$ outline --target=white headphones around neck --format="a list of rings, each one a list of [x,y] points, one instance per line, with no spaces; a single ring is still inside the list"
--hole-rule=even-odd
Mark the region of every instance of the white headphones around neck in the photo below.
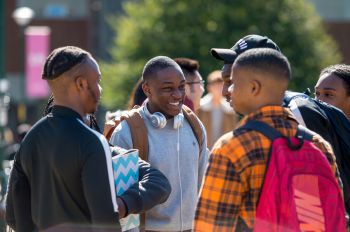
[[[161,129],[165,127],[167,123],[167,119],[166,118],[162,113],[158,112],[156,112],[152,114],[148,111],[147,104],[144,107],[144,111],[146,115],[151,121],[152,127],[153,125],[156,129],[157,128]],[[184,117],[183,113],[181,111],[178,115],[174,116],[174,120],[173,127],[174,129],[178,129],[183,125]]]
[[[183,200],[181,177],[180,164],[180,132],[179,128],[183,125],[184,117],[182,110],[178,115],[174,116],[174,120],[173,127],[177,132],[177,151],[178,161],[177,159],[178,165],[178,175],[180,182],[179,181],[180,192],[180,210],[181,232],[183,229],[182,208]],[[156,112],[152,114],[149,111],[147,106],[148,104],[147,103],[143,106],[146,117],[148,117],[151,121],[152,126],[153,126],[160,129],[165,127],[167,123],[166,117],[161,113],[160,112]]]

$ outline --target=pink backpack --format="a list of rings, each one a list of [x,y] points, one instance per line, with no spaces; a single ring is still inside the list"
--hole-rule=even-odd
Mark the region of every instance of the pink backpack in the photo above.
[[[316,147],[311,143],[313,132],[299,125],[296,137],[286,137],[276,130],[263,122],[255,121],[249,121],[243,128],[257,131],[263,134],[272,141],[272,148],[270,152],[267,170],[263,186],[257,207],[254,232],[302,232],[306,231],[329,232],[346,232],[345,210],[344,203],[338,183],[332,171],[329,163],[325,155]]]

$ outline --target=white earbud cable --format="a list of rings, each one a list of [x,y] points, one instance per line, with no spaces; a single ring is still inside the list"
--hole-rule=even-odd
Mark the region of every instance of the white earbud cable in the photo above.
[[[179,177],[180,191],[180,222],[181,224],[180,231],[183,231],[183,227],[182,210],[182,204],[183,200],[182,189],[182,185],[180,169],[180,127],[178,127],[178,133],[177,145],[178,161],[178,173]]]

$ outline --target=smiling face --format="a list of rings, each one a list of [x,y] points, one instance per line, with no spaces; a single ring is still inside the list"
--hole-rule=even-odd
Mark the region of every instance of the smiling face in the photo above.
[[[174,67],[168,67],[157,72],[155,77],[149,79],[144,83],[142,87],[149,100],[148,105],[148,110],[152,113],[157,112],[161,112],[166,118],[170,118],[178,115],[181,111],[185,95],[185,85],[186,81],[181,69]]]
[[[347,92],[343,80],[335,75],[330,73],[326,73],[322,75],[321,75],[315,87],[315,91],[316,99],[326,102],[340,109],[345,113],[347,114],[350,110],[350,97]]]

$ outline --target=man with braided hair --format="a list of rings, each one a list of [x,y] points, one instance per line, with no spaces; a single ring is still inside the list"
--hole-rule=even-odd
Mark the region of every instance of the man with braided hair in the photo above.
[[[17,231],[120,231],[119,217],[124,217],[127,212],[124,202],[138,205],[138,210],[143,207],[142,194],[138,189],[123,199],[116,195],[112,168],[111,151],[108,143],[104,136],[86,125],[84,119],[95,112],[100,99],[101,91],[100,83],[101,75],[98,64],[91,54],[77,47],[68,46],[56,49],[48,56],[43,71],[42,78],[48,82],[53,94],[51,99],[52,107],[45,113],[49,113],[35,124],[24,139],[19,150],[14,159],[14,166],[11,172],[6,202],[6,221],[9,226]],[[165,201],[168,196],[166,183],[159,195],[155,194],[157,201]],[[129,208],[129,213],[134,213],[134,208]],[[167,179],[159,172],[162,178]]]

